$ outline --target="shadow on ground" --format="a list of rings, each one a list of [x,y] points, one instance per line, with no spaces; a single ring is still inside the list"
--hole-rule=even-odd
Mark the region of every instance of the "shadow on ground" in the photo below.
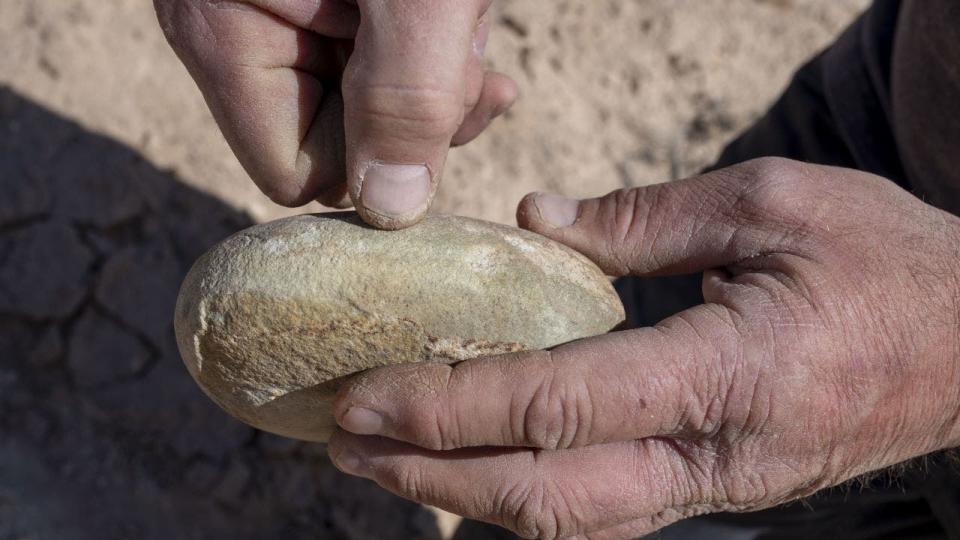
[[[303,444],[255,431],[227,417],[201,394],[181,363],[173,341],[172,314],[177,289],[191,262],[215,241],[251,224],[251,220],[215,199],[187,187],[170,172],[158,170],[130,148],[86,129],[0,86],[0,537],[41,539],[344,538],[350,539],[439,538],[434,516],[422,508],[389,495],[367,482],[342,476],[328,463],[323,446]]]

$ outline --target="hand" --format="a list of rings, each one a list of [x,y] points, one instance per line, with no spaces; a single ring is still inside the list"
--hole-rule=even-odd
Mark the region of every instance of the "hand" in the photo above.
[[[328,446],[331,457],[343,471],[369,478],[397,494],[509,528],[526,537],[631,538],[682,518],[710,512],[758,510],[801,497],[866,472],[960,443],[960,220],[925,204],[883,179],[862,172],[765,158],[684,181],[613,193],[603,198],[578,202],[547,195],[527,197],[519,206],[519,223],[587,254],[609,274],[647,276],[702,271],[705,303],[647,328],[614,333],[541,351],[474,360],[455,365],[411,365],[374,370],[356,377],[341,390],[334,408],[341,428]]]
[[[485,71],[481,62],[489,27],[485,16],[490,0],[162,0],[154,2],[166,35],[198,84],[228,142],[254,181],[271,199],[283,205],[298,206],[315,199],[329,206],[348,207],[351,201],[369,224],[385,228],[401,228],[419,221],[431,203],[450,144],[464,144],[480,134],[492,119],[506,111],[518,95],[514,82],[503,75]]]

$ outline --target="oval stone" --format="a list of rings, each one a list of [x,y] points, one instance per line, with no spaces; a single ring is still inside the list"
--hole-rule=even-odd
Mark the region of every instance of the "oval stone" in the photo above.
[[[174,317],[179,349],[189,371],[205,392],[226,411],[257,428],[294,438],[325,442],[335,426],[331,410],[333,396],[344,377],[378,366],[417,362],[456,362],[481,356],[552,347],[562,343],[607,332],[624,319],[623,308],[610,282],[593,263],[569,248],[528,231],[461,217],[431,216],[412,228],[386,232],[367,227],[355,213],[298,216],[248,228],[219,243],[196,262],[182,285]]]

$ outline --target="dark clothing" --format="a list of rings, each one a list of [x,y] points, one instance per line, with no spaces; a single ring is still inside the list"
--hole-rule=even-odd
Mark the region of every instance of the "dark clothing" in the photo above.
[[[776,156],[867,171],[890,179],[929,203],[954,213],[960,212],[960,0],[879,0],[831,46],[801,69],[783,95],[765,116],[726,148],[714,168],[720,168],[757,157]],[[897,476],[882,474],[864,488],[848,486],[826,490],[802,502],[751,514],[723,514],[692,519],[667,528],[651,538],[674,539],[855,539],[960,538],[960,471],[941,454],[928,457],[925,466],[915,465]],[[648,325],[702,301],[699,275],[651,280],[627,279],[618,284],[633,325]]]
[[[798,71],[788,89],[766,115],[725,149],[714,168],[720,168],[760,156],[782,156],[809,162],[853,168],[887,177],[932,205],[960,215],[960,2],[953,0],[879,0],[830,47]]]
[[[955,0],[910,0],[901,9],[893,58],[891,80],[891,99],[894,130],[898,144],[897,149],[910,184],[916,194],[931,204],[960,215],[960,79],[960,3]]]
[[[890,100],[890,76],[893,46],[900,0],[879,0],[830,47],[799,70],[788,88],[767,114],[726,148],[713,168],[723,168],[755,157],[777,156],[815,163],[859,169],[883,176],[905,186],[906,179],[897,152],[897,146],[892,126]]]

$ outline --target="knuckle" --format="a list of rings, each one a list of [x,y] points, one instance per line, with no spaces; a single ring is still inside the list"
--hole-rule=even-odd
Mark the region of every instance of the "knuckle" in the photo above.
[[[536,538],[536,526],[531,520],[531,516],[535,515],[537,511],[531,509],[539,506],[542,495],[541,491],[537,490],[535,484],[530,482],[521,482],[502,486],[494,496],[493,513],[491,517],[494,521],[512,530],[522,537],[527,538]]]
[[[302,206],[310,202],[312,198],[312,196],[305,187],[298,182],[294,181],[284,181],[257,181],[256,183],[262,192],[273,202],[279,205],[292,208]]]
[[[571,515],[564,500],[555,486],[540,477],[526,483],[517,485],[506,491],[501,500],[501,521],[523,538],[544,540],[562,538],[575,533],[575,528],[567,516]]]
[[[743,463],[752,462],[751,456],[756,450],[748,447],[736,447],[725,449],[714,449],[709,458],[705,457],[701,472],[697,479],[697,483],[706,497],[715,507],[735,511],[747,511],[768,505],[772,499],[782,498],[785,490],[775,495],[770,483],[769,474],[762,468],[743,466]]]
[[[519,535],[525,538],[536,539],[541,539],[552,538],[556,535],[550,534],[557,529],[555,523],[548,523],[549,515],[543,512],[542,494],[538,497],[532,497],[523,501],[517,511],[516,520],[516,529]]]
[[[687,432],[701,438],[714,436],[723,428],[728,406],[725,402],[727,391],[721,387],[725,385],[719,381],[719,377],[714,374],[704,376],[703,371],[698,370],[694,376],[685,383],[689,389],[688,397],[683,408],[681,424]]]
[[[670,460],[666,470],[665,484],[670,487],[664,497],[667,502],[666,508],[680,508],[715,504],[724,499],[715,487],[717,477],[716,468],[719,460],[723,459],[723,454],[710,442],[673,440],[668,443],[675,453],[676,459]]]
[[[345,106],[366,123],[368,129],[375,129],[387,135],[407,140],[433,142],[450,138],[460,126],[464,115],[463,98],[456,92],[439,87],[411,85],[348,83],[346,74],[343,86]]]
[[[610,219],[605,220],[609,227],[608,236],[611,240],[610,244],[611,256],[628,251],[636,242],[638,238],[642,238],[645,227],[645,220],[638,220],[638,208],[637,202],[640,196],[637,189],[623,189],[614,192],[609,200],[612,204],[608,211],[612,215]]]
[[[750,178],[743,186],[743,190],[740,194],[741,209],[750,217],[757,214],[780,216],[791,215],[803,202],[807,176],[801,172],[798,163],[780,158],[762,158],[746,163]]]
[[[792,173],[804,165],[800,162],[783,157],[771,156],[756,158],[745,162],[741,165],[750,177],[757,178],[770,178]]]
[[[275,163],[271,163],[267,161],[255,163],[246,163],[246,169],[262,193],[272,201],[277,204],[291,208],[305,205],[313,199],[314,193],[307,184],[300,179],[296,173],[285,166]]]
[[[723,472],[716,475],[714,491],[724,494],[722,499],[728,504],[738,509],[750,509],[762,504],[769,499],[770,491],[767,481],[762,474],[745,470],[737,473]]]
[[[404,435],[417,445],[430,450],[449,450],[461,447],[463,442],[459,428],[459,423],[454,402],[455,392],[452,388],[453,371],[457,368],[442,364],[410,365],[406,374],[410,382],[409,387],[417,390],[405,392],[396,404]]]
[[[462,409],[458,406],[460,401],[461,391],[465,379],[469,380],[473,375],[465,363],[452,366],[444,364],[437,364],[431,371],[430,379],[432,383],[432,387],[437,389],[440,399],[430,399],[419,415],[426,422],[432,422],[432,426],[424,426],[423,432],[433,434],[426,442],[425,447],[435,450],[448,450],[460,448],[471,444],[465,435],[465,422],[458,412]]]
[[[522,428],[523,434],[520,440],[539,448],[556,449],[562,437],[562,431],[563,427],[557,419],[562,414],[557,410],[556,403],[552,402],[550,396],[553,391],[553,384],[552,377],[547,377],[536,389],[527,404],[522,415]]]
[[[400,412],[400,417],[404,419],[405,426],[409,431],[408,435],[411,441],[423,448],[436,451],[449,450],[460,447],[455,436],[451,435],[454,431],[447,427],[446,416],[438,407],[432,407],[416,402],[404,406]]]
[[[453,412],[437,404],[437,406],[423,407],[416,417],[420,425],[415,427],[416,433],[421,435],[415,438],[417,444],[427,449],[438,451],[446,451],[461,448],[469,444],[462,435],[457,417]]]
[[[394,465],[381,474],[381,478],[385,478],[385,481],[389,482],[396,491],[406,498],[417,501],[424,500],[427,496],[424,479],[422,472],[419,468]]]
[[[521,419],[518,423],[523,431],[518,439],[537,448],[554,450],[570,448],[585,445],[593,415],[593,407],[588,387],[584,382],[585,377],[561,377],[557,366],[562,360],[548,360],[549,364],[542,378],[524,402],[524,406],[518,415]]]
[[[614,191],[601,199],[599,203],[597,222],[602,223],[604,228],[602,232],[606,240],[603,246],[603,257],[624,273],[634,270],[630,263],[636,251],[649,243],[646,235],[649,231],[650,221],[648,209],[653,208],[652,204],[660,190],[656,185],[646,188],[622,189]]]
[[[686,431],[701,437],[707,437],[717,434],[730,419],[731,409],[737,406],[737,396],[734,391],[734,383],[741,375],[745,361],[739,320],[731,310],[717,306],[711,306],[698,313],[681,314],[676,319],[684,323],[697,344],[697,349],[706,361],[691,364],[677,374],[679,386],[686,397],[681,408],[679,425]]]
[[[809,237],[821,227],[819,222],[827,209],[823,206],[832,204],[832,197],[822,184],[823,180],[806,164],[782,158],[762,158],[744,163],[738,174],[743,177],[733,196],[732,212],[735,220],[743,225],[768,232],[777,238],[797,240]]]

